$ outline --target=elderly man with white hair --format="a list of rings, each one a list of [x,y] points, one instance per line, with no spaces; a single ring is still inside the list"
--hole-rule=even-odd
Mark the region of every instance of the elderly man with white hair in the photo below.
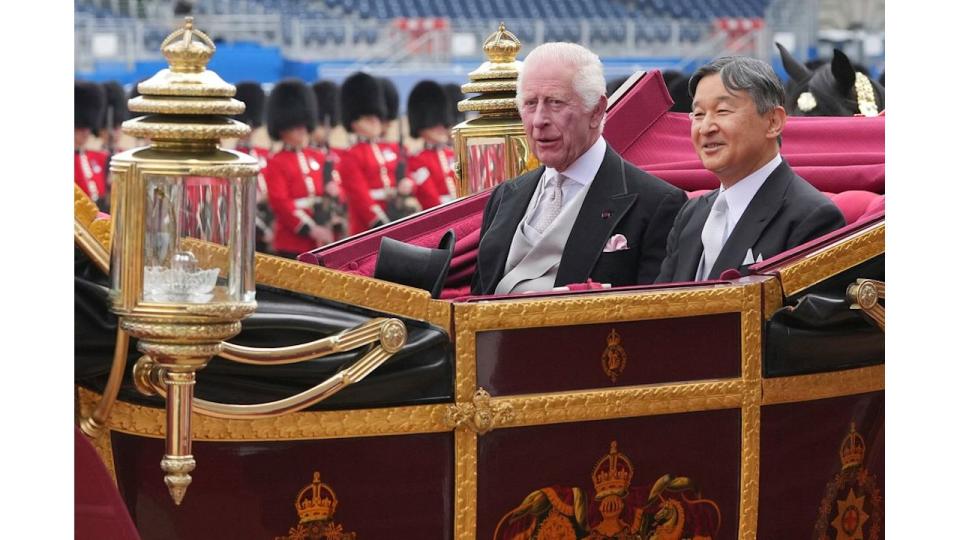
[[[528,142],[543,166],[495,187],[484,210],[476,273],[472,285],[472,294],[504,294],[551,290],[556,287],[593,281],[618,286],[652,283],[657,276],[665,251],[666,239],[677,212],[686,200],[684,192],[624,161],[601,137],[607,101],[602,64],[596,54],[579,45],[568,43],[544,43],[527,55],[517,82],[517,101]]]

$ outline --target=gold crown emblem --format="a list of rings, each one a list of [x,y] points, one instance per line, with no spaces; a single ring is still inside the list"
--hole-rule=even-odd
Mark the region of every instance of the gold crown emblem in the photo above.
[[[299,492],[294,505],[300,518],[300,523],[330,519],[334,514],[338,502],[335,494],[329,485],[320,483],[320,472],[313,472],[313,482]]]
[[[614,328],[607,337],[607,341],[608,347],[611,347],[619,345],[621,341],[621,338]]]
[[[612,440],[609,454],[600,459],[593,470],[592,478],[596,494],[596,499],[599,500],[611,495],[622,495],[626,494],[634,472],[633,466],[628,458],[617,450],[617,442]]]
[[[841,444],[840,453],[842,470],[861,465],[863,462],[865,454],[865,442],[855,428],[855,423],[851,421],[850,431]]]

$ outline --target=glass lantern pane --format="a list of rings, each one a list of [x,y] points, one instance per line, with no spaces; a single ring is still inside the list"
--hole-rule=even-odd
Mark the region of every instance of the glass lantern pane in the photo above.
[[[253,225],[252,206],[246,202],[253,180],[192,176],[145,175],[146,186],[144,248],[144,283],[141,299],[148,302],[183,303],[244,302],[253,300],[252,269],[252,249]]]
[[[506,146],[504,138],[499,137],[470,138],[467,142],[467,163],[465,169],[467,173],[468,187],[468,193],[476,193],[497,185],[507,178],[506,161]]]

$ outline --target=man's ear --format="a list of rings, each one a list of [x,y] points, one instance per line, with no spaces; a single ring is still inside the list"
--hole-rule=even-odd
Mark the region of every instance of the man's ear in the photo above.
[[[766,137],[769,138],[775,139],[781,135],[785,126],[787,115],[783,106],[775,106],[768,114],[768,118],[769,122]]]
[[[594,129],[599,128],[601,125],[603,117],[607,107],[607,98],[605,95],[601,95],[595,107],[591,112],[591,116],[590,127]]]

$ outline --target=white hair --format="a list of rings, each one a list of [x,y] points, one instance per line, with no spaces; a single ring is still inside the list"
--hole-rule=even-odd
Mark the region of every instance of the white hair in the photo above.
[[[574,68],[575,74],[572,83],[574,89],[588,111],[594,108],[606,91],[602,64],[599,57],[588,49],[578,44],[563,42],[546,42],[533,49],[525,58],[517,80],[517,101],[518,107],[522,107],[521,100],[524,73],[527,67],[538,64],[544,61],[556,64],[565,64]]]

